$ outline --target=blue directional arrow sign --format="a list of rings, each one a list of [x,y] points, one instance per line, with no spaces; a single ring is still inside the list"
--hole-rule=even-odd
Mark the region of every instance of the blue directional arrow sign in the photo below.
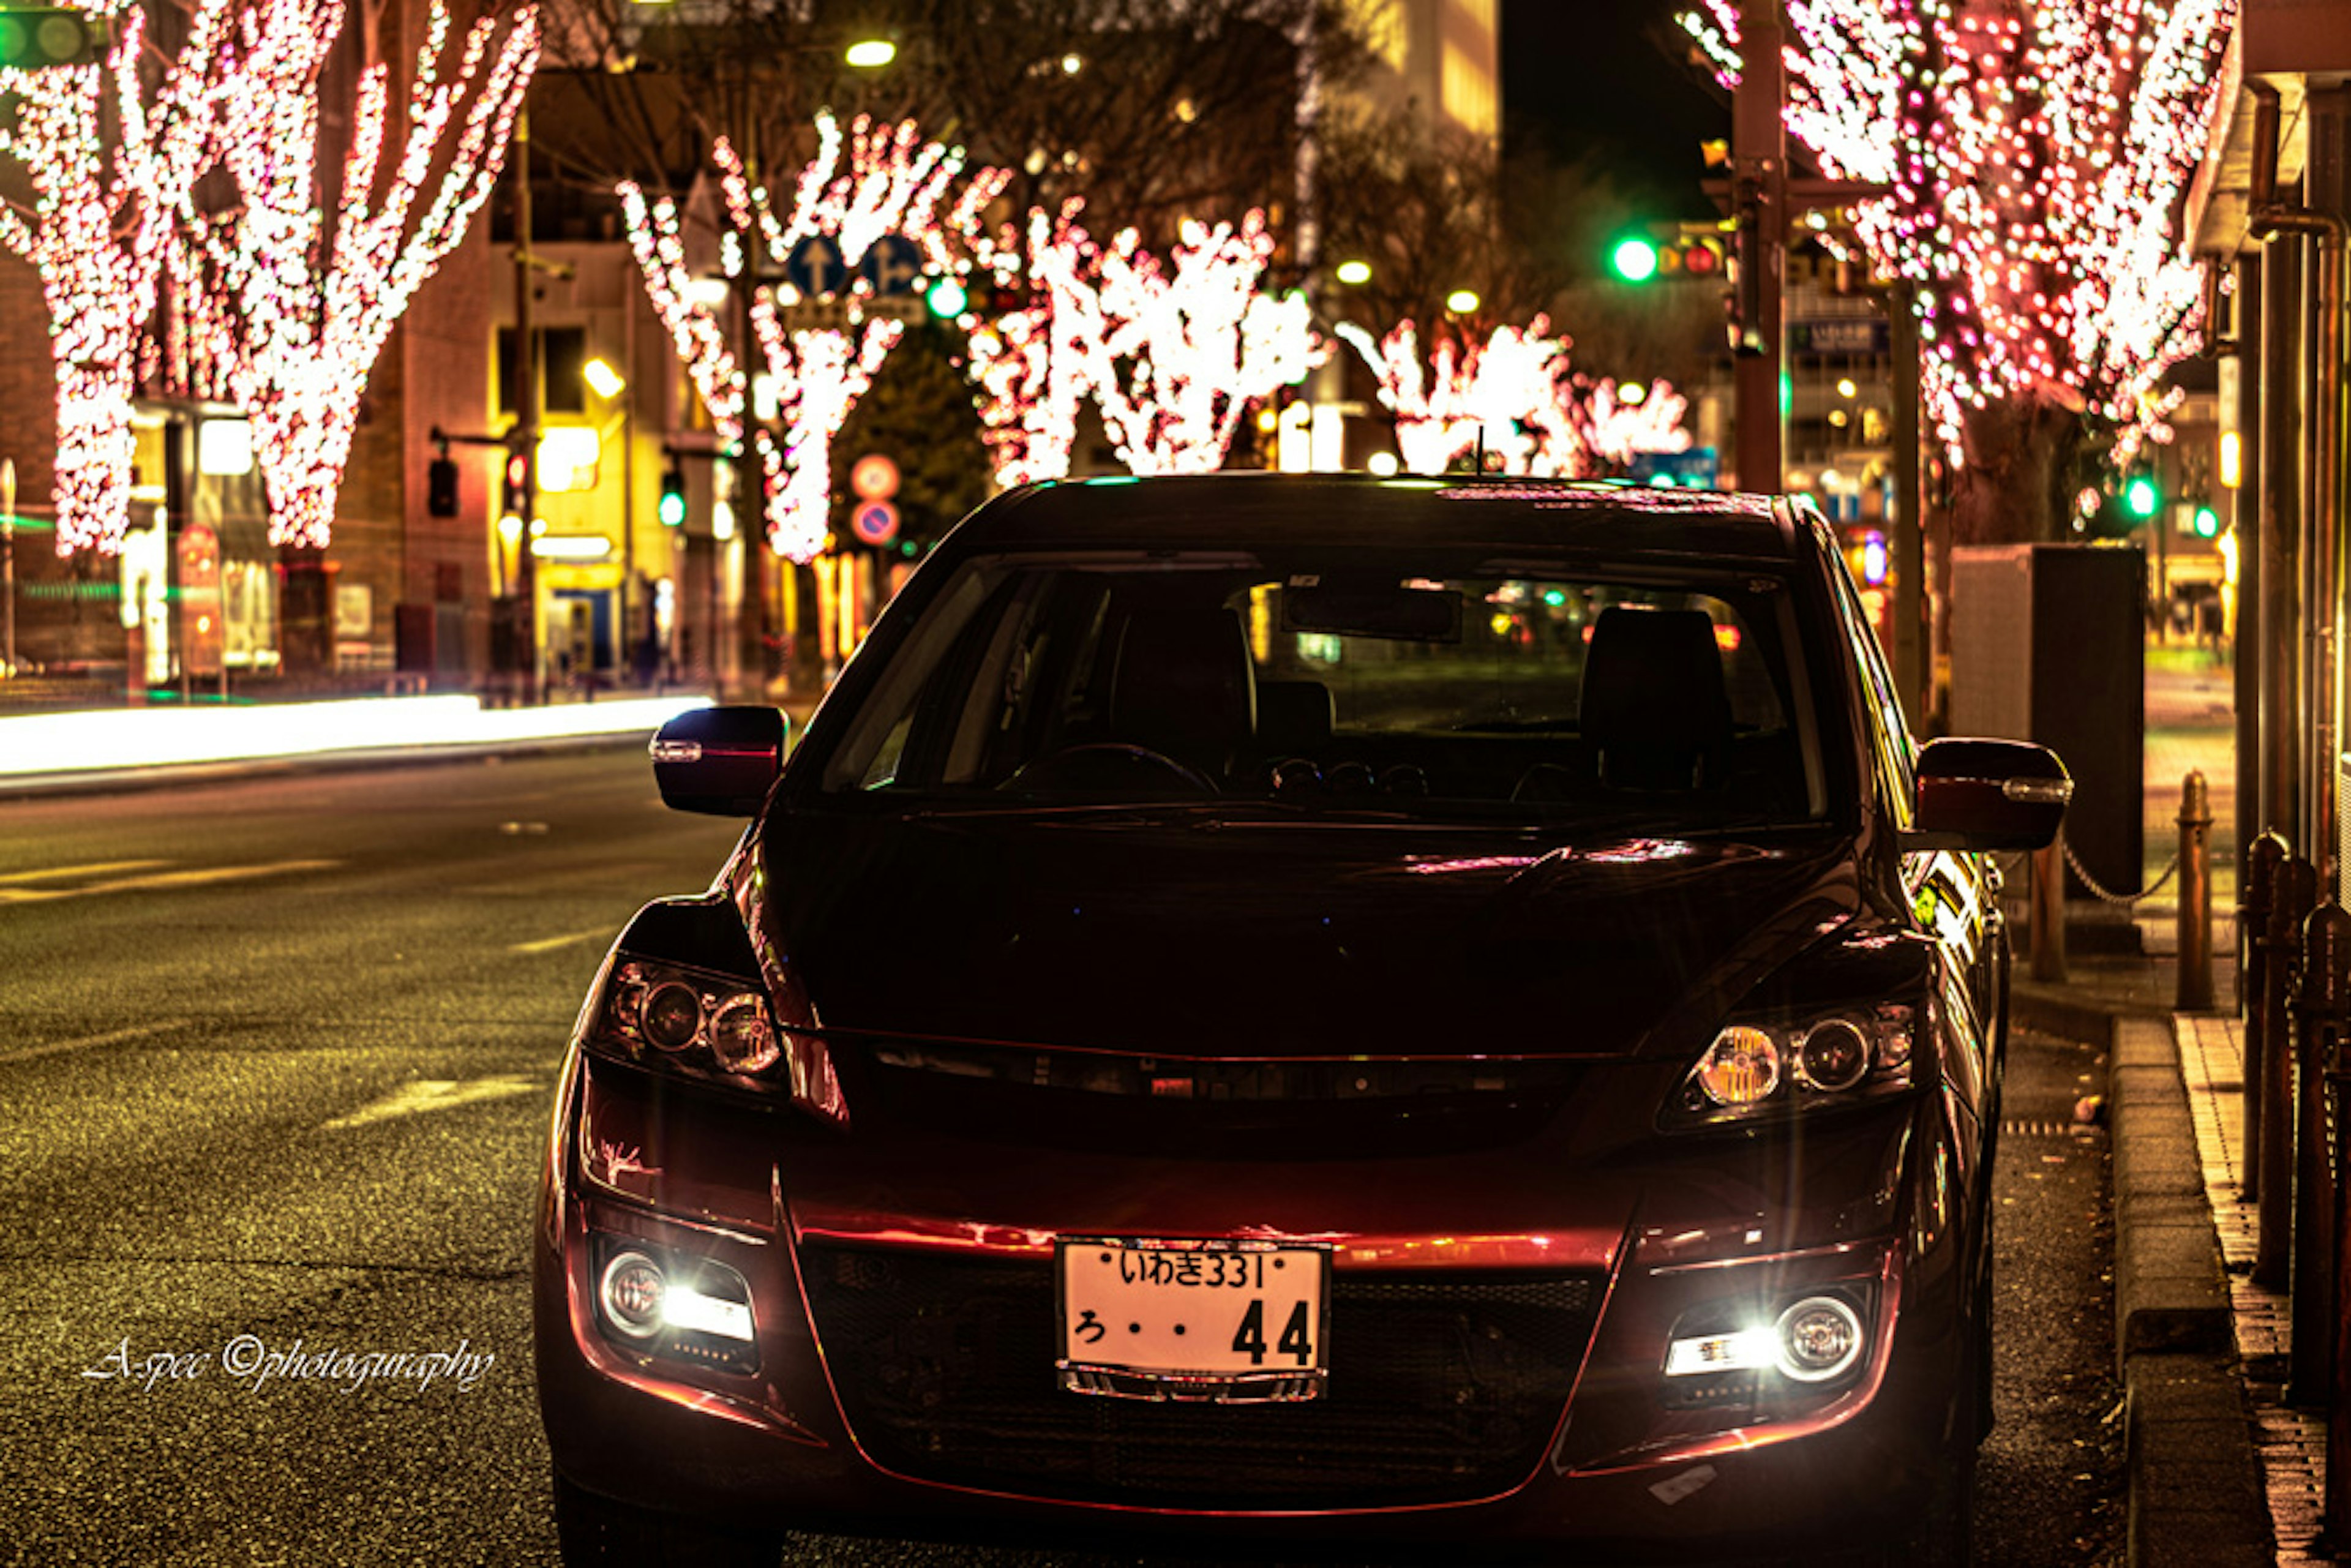
[[[830,235],[808,235],[796,244],[786,258],[784,271],[787,280],[805,297],[820,298],[836,293],[847,281],[850,275],[837,242]]]
[[[921,252],[909,238],[892,233],[876,239],[861,259],[859,271],[872,284],[876,296],[888,297],[914,293],[922,282]]]

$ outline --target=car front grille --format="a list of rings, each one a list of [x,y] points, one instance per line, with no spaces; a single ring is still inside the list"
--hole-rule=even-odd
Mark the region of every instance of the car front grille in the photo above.
[[[1073,1500],[1204,1509],[1261,1506],[1327,1509],[1462,1500],[1508,1490],[1534,1471],[1566,1404],[1599,1308],[1604,1281],[1598,1274],[1458,1272],[1401,1276],[1334,1270],[1327,1341],[1329,1382],[1323,1397],[1294,1404],[1154,1403],[1072,1394],[1058,1384],[1052,1266],[1049,1260],[1004,1260],[810,1243],[802,1249],[802,1268],[818,1335],[850,1428],[877,1463],[916,1479]]]

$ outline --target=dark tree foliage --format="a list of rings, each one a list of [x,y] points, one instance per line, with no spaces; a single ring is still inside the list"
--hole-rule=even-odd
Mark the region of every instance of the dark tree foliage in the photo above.
[[[993,482],[969,386],[956,358],[961,334],[942,323],[910,326],[848,417],[831,445],[832,489],[843,516],[852,497],[849,472],[859,458],[872,452],[889,456],[898,465],[902,480],[894,502],[901,515],[901,537],[923,544],[935,541],[956,521],[991,494]]]
[[[551,47],[534,92],[534,142],[572,178],[607,185],[625,176],[680,193],[706,168],[709,142],[725,134],[770,178],[788,181],[813,145],[810,124],[818,109],[917,121],[928,132],[1013,173],[1004,210],[1011,214],[1082,196],[1097,230],[1138,226],[1148,243],[1164,246],[1182,218],[1233,219],[1251,204],[1272,208],[1281,230],[1296,203],[1301,51],[1310,50],[1325,85],[1344,83],[1364,56],[1332,0],[686,0],[654,7],[626,0],[552,0]],[[877,71],[850,68],[842,57],[853,40],[890,37],[898,57]]]

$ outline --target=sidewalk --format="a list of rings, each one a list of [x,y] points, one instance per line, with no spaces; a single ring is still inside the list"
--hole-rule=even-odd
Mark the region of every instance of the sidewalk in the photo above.
[[[2127,1550],[2131,1568],[2242,1568],[2331,1561],[2315,1553],[2325,1419],[2283,1405],[2285,1311],[2280,1294],[2250,1284],[2253,1218],[2241,1198],[2242,1052],[2236,1022],[2234,733],[2227,667],[2149,658],[2142,889],[2158,883],[2177,852],[2182,778],[2191,769],[2204,773],[2210,812],[2213,1010],[2176,1011],[2178,876],[2125,907],[2079,900],[2068,906],[2068,977],[2060,984],[2030,980],[2022,878],[2011,884],[2018,950],[2011,1016],[2021,1025],[2106,1047],[2116,1246],[2116,1355],[2126,1393]]]

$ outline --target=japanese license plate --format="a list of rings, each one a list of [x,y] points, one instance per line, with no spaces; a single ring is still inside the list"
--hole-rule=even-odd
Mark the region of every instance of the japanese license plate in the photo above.
[[[1057,1247],[1061,1382],[1076,1392],[1136,1398],[1228,1401],[1298,1400],[1320,1396],[1324,1384],[1330,1249],[1252,1241],[1061,1239]]]

